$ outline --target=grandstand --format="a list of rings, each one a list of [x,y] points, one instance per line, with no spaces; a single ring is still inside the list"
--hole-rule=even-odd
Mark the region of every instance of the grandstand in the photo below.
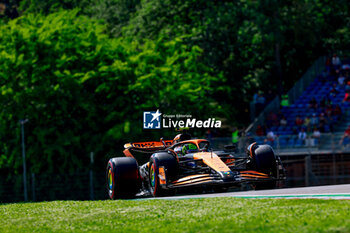
[[[345,73],[350,71],[340,67],[336,69],[337,74],[333,74],[332,68],[325,65],[325,58],[322,58],[317,61],[288,94],[291,104],[287,106],[280,107],[278,97],[273,101],[265,109],[246,131],[248,141],[252,141],[250,136],[253,135],[253,140],[259,144],[268,143],[276,149],[287,151],[298,151],[312,147],[318,150],[335,148],[335,144],[339,143],[344,131],[350,123],[350,119],[348,115],[350,105],[348,101],[344,101],[347,89],[350,89],[350,85],[346,85],[347,79],[343,86],[338,85],[338,79],[339,73]],[[316,140],[312,140],[312,131],[316,128],[321,132],[321,137]],[[301,139],[298,135],[302,128],[305,130],[307,135],[307,139]],[[259,135],[257,128],[265,128],[264,135]],[[283,115],[286,121],[285,125],[280,125],[280,120]],[[311,123],[303,123],[308,118]],[[317,123],[312,124],[313,118],[316,119]],[[349,68],[348,64],[343,64],[345,68]],[[301,122],[295,122],[298,117]],[[267,134],[272,131],[272,136]]]
[[[266,143],[270,144],[281,158],[287,169],[288,177],[287,186],[293,187],[298,186],[321,185],[329,184],[350,183],[350,135],[344,134],[350,123],[350,102],[345,98],[350,92],[350,82],[348,86],[350,69],[349,61],[343,59],[343,64],[336,67],[328,63],[326,57],[321,57],[309,69],[288,93],[289,106],[280,107],[280,99],[277,97],[267,105],[262,112],[245,131],[246,135],[240,139],[239,152],[243,153],[247,145],[253,142],[260,144]],[[313,117],[318,119],[317,123],[313,125],[304,125],[305,118],[308,122]],[[320,132],[320,137],[315,139],[312,135],[315,126]],[[344,75],[344,84],[339,86],[338,77]],[[305,139],[300,138],[299,133],[305,131],[306,136]],[[262,128],[266,128],[263,136],[259,136],[259,134]],[[281,117],[284,117],[284,124],[280,124]]]

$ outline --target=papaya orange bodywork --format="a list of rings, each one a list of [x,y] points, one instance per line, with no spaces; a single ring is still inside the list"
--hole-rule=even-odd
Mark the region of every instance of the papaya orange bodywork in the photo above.
[[[213,169],[218,172],[227,172],[231,171],[229,167],[214,153],[210,152],[198,152],[200,153],[195,153],[193,156],[194,159],[200,159],[204,162],[203,163],[207,165]]]
[[[258,175],[267,176],[269,176],[267,174],[255,171],[251,170],[247,170],[249,171],[242,171],[239,173],[244,174],[249,174],[249,173]]]
[[[166,177],[164,167],[159,167],[159,181],[161,185],[165,185],[166,183]]]
[[[212,180],[212,176],[211,178],[209,174],[200,174],[198,175],[193,175],[187,176],[173,182],[171,183],[175,185],[174,186],[178,185],[189,184],[196,182],[200,182]]]
[[[128,143],[124,145],[124,148],[128,149],[132,147],[134,148],[151,149],[155,149],[164,148],[164,143],[166,148],[172,145],[173,144],[173,140],[164,140],[163,142],[159,141],[140,142],[138,142]]]
[[[134,158],[134,157],[129,150],[130,149],[125,149],[123,152],[126,157],[130,157]]]

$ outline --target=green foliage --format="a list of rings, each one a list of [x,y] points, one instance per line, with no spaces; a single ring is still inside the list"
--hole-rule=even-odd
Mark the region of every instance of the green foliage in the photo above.
[[[97,152],[99,162],[104,165],[107,152],[115,150],[121,153],[119,145],[135,138],[139,141],[142,134],[142,111],[158,108],[165,111],[170,107],[178,113],[188,113],[203,117],[211,108],[207,106],[211,99],[205,97],[213,82],[218,79],[209,74],[210,69],[200,62],[202,51],[199,47],[186,45],[183,41],[186,36],[176,38],[172,40],[161,38],[155,41],[145,40],[145,44],[123,39],[110,39],[105,33],[106,27],[84,16],[78,16],[78,10],[68,12],[63,11],[46,16],[29,14],[1,27],[0,38],[0,103],[3,107],[0,111],[0,128],[1,156],[7,159],[0,164],[0,168],[19,168],[20,162],[19,120],[28,118],[29,122],[25,126],[28,159],[32,172],[72,172],[87,166],[89,159],[87,155],[91,151]]]
[[[104,20],[108,27],[108,32],[115,37],[120,36],[122,29],[128,22],[133,14],[136,10],[136,8],[140,2],[140,0],[101,0],[103,1],[97,0],[90,0],[89,6],[83,7],[84,13],[93,18],[100,19]]]
[[[90,2],[90,0],[44,0],[46,1],[38,0],[21,0],[20,3],[20,10],[28,14],[31,13],[40,13],[47,14],[59,11],[61,9],[72,9],[82,7],[88,5]]]
[[[276,93],[287,91],[309,66],[320,56],[346,47],[348,34],[349,10],[349,5],[347,1],[306,1],[302,0],[286,1],[230,1],[156,0],[133,1],[128,5],[122,1],[102,0],[86,8],[84,12],[90,12],[93,17],[105,20],[112,35],[132,38],[142,42],[145,38],[155,40],[162,34],[171,39],[186,34],[192,35],[184,41],[191,46],[196,45],[203,49],[202,62],[212,68],[214,72],[222,72],[226,79],[214,84],[215,87],[211,94],[222,108],[226,118],[233,122],[244,122],[248,118],[246,114],[242,114],[242,109],[246,109],[253,93],[258,89],[266,91],[271,89]],[[123,9],[122,13],[111,14],[110,12],[119,12]]]
[[[203,51],[202,62],[216,73],[222,73],[225,79],[215,83],[211,95],[222,109],[223,115],[233,123],[247,123],[247,110],[248,104],[257,89],[266,91],[271,89],[278,94],[291,88],[294,83],[319,56],[327,54],[337,50],[348,49],[349,25],[349,2],[345,0],[335,1],[307,1],[303,0],[283,1],[272,0],[266,1],[250,1],[242,0],[238,1],[158,0],[91,0],[84,4],[80,1],[70,1],[73,5],[81,7],[84,13],[93,18],[102,19],[107,25],[108,33],[115,37],[126,37],[144,43],[145,39],[156,40],[160,37],[171,39],[184,35],[191,35],[183,41],[189,46],[199,46]],[[47,8],[33,2],[29,8],[31,12],[41,12],[48,8],[45,12],[56,10],[55,4],[47,4]],[[64,4],[60,6],[67,8]]]

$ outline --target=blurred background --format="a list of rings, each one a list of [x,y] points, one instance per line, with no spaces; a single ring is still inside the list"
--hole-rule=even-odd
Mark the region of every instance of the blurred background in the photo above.
[[[143,130],[142,112],[159,110],[164,114],[189,114],[198,119],[216,118],[223,121],[222,129],[196,130],[190,132],[196,137],[208,138],[216,149],[228,144],[238,144],[236,153],[244,153],[244,148],[253,141],[271,144],[287,167],[288,179],[284,187],[345,183],[350,183],[350,79],[349,75],[350,35],[350,1],[292,0],[282,1],[168,0],[0,0],[0,202],[37,201],[62,199],[81,200],[107,198],[105,183],[105,167],[109,158],[122,155],[123,145],[128,142],[164,139],[172,139],[176,133],[170,130]]]

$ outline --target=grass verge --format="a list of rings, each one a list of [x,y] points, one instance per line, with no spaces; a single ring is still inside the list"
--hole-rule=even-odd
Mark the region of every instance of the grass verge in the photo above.
[[[126,200],[110,201],[61,201],[34,203],[0,204],[0,232],[350,232],[350,200],[283,199],[241,199],[226,197],[228,198],[211,198],[176,200],[142,200],[130,201]]]

